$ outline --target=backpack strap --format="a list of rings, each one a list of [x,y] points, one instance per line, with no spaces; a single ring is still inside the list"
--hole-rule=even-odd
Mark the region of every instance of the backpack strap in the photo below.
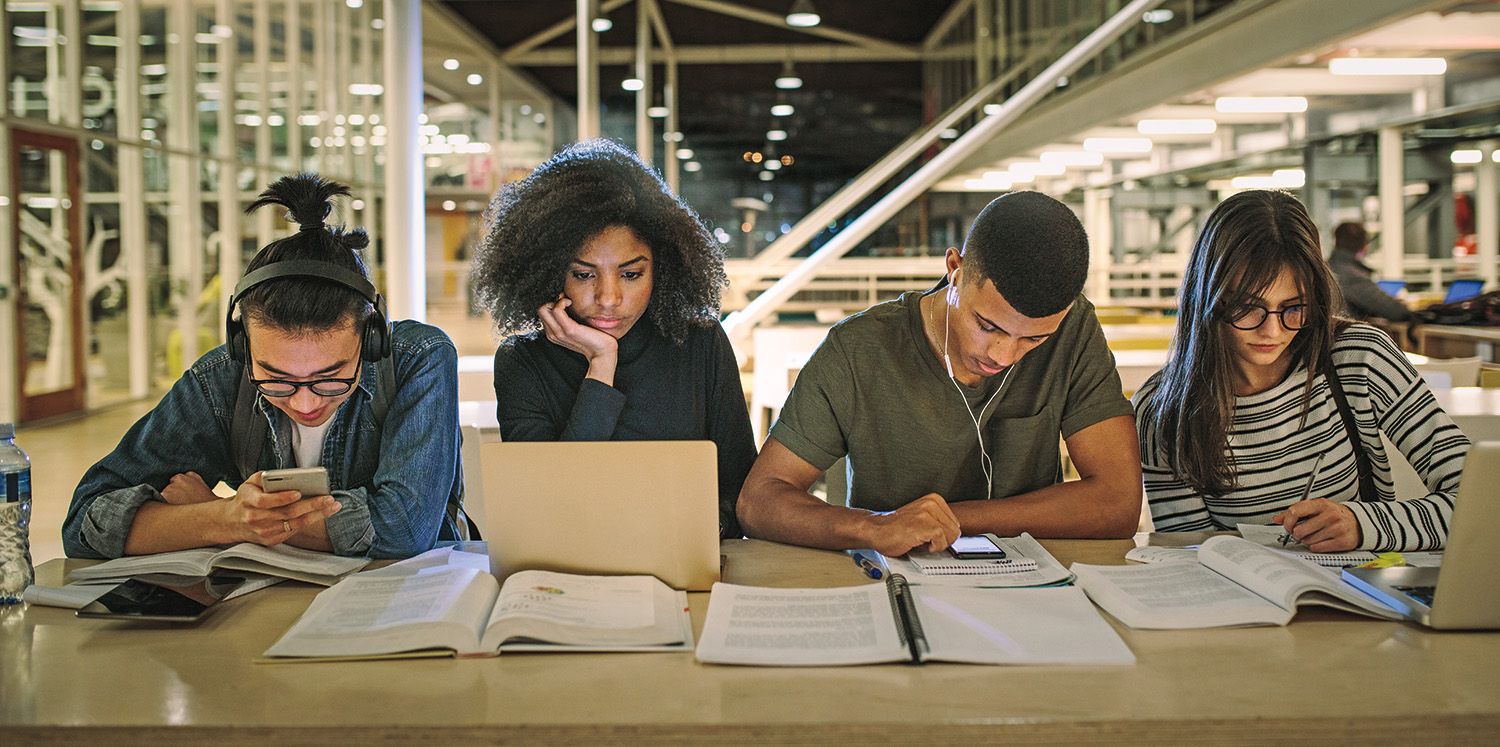
[[[1355,456],[1359,483],[1359,500],[1366,502],[1374,502],[1379,500],[1374,486],[1369,457],[1364,448],[1353,414],[1330,356],[1326,361],[1325,379],[1329,382],[1329,387]]]

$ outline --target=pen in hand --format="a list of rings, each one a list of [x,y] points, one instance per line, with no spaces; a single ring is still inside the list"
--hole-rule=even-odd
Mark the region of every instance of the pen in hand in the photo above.
[[[859,551],[851,551],[851,556],[854,562],[872,579],[878,580],[882,578],[884,574],[881,565],[872,560],[863,553]]]
[[[1314,463],[1311,473],[1300,498],[1294,503],[1299,503],[1308,500],[1315,482],[1318,476],[1325,454],[1320,454]],[[1292,536],[1289,529],[1283,533],[1279,539],[1280,544],[1284,547],[1289,543],[1297,541]]]

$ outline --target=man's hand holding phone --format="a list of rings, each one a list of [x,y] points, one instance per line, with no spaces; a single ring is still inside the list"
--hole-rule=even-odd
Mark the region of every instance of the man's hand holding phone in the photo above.
[[[316,475],[309,476],[308,470],[274,470],[254,474],[240,486],[235,496],[226,502],[229,522],[236,541],[247,541],[267,546],[279,544],[337,512],[342,507],[329,493],[326,470],[320,468],[310,468],[321,475],[321,483]],[[272,489],[266,478],[278,473],[301,472],[293,479],[275,479],[276,488]]]

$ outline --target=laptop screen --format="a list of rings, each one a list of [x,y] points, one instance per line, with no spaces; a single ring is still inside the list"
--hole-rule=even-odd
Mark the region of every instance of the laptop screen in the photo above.
[[[1405,288],[1406,282],[1399,280],[1383,280],[1376,283],[1384,292],[1395,298]]]
[[[1483,280],[1454,280],[1450,286],[1443,303],[1452,303],[1469,299],[1479,294],[1483,286]]]

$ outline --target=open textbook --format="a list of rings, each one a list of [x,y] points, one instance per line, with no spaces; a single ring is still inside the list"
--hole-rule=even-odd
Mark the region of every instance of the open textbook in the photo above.
[[[988,589],[935,585],[909,586],[902,574],[890,574],[884,583],[825,589],[778,589],[718,583],[714,585],[696,658],[706,663],[797,666],[939,661],[988,664],[1048,664],[1133,665],[1133,653],[1076,587],[1012,589]]]
[[[124,557],[70,571],[69,578],[78,581],[121,581],[144,574],[163,573],[186,576],[205,576],[217,569],[248,571],[326,586],[331,586],[343,578],[367,565],[371,561],[364,557],[349,557],[298,548],[283,544],[268,547],[249,543],[240,543],[227,548],[209,547],[148,555]]]
[[[533,570],[512,574],[501,588],[493,575],[480,568],[444,566],[407,574],[358,574],[319,594],[299,620],[265,654],[269,657],[316,659],[376,658],[389,655],[492,656],[503,650],[590,651],[691,650],[693,637],[685,593],[673,590],[652,576],[588,576]]]
[[[1336,574],[1308,561],[1234,536],[1212,536],[1198,549],[1197,560],[1159,562],[1148,565],[1100,566],[1075,563],[1071,566],[1079,584],[1094,602],[1131,628],[1174,629],[1253,625],[1286,625],[1301,604],[1317,604],[1385,619],[1402,619],[1400,614],[1341,581]]]

